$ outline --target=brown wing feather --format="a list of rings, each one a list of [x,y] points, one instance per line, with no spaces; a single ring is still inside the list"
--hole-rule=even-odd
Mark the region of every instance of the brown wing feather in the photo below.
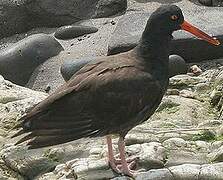
[[[29,135],[21,139],[18,143],[19,143],[29,140],[30,149],[63,143],[85,137],[103,136],[112,133],[122,133],[121,131],[127,131],[136,125],[140,121],[136,118],[139,113],[144,111],[146,106],[147,110],[154,111],[154,106],[158,105],[157,101],[161,101],[160,94],[161,89],[158,82],[154,80],[150,74],[142,70],[141,67],[124,58],[116,60],[111,59],[109,63],[104,61],[100,61],[95,64],[88,65],[82,69],[72,77],[70,81],[64,85],[52,95],[40,103],[35,107],[25,116],[21,119],[22,121],[20,125],[23,130],[18,135],[22,133],[31,132]],[[148,113],[139,118],[141,119],[149,117],[152,113]]]

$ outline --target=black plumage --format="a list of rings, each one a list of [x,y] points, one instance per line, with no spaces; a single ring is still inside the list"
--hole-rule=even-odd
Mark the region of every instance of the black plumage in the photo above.
[[[30,133],[18,141],[18,144],[28,140],[29,148],[36,148],[59,144],[78,139],[88,137],[107,136],[111,134],[118,134],[120,137],[119,144],[119,148],[123,169],[121,170],[117,169],[111,150],[109,150],[109,163],[114,170],[132,176],[132,172],[128,169],[126,161],[124,157],[123,139],[129,130],[148,119],[154,112],[159,105],[167,89],[169,79],[168,68],[169,47],[172,36],[172,32],[180,29],[184,29],[214,44],[219,44],[219,42],[208,36],[196,28],[188,29],[188,23],[185,22],[181,9],[174,5],[166,5],[157,9],[150,17],[141,38],[139,45],[130,51],[113,56],[103,57],[93,62],[86,65],[73,75],[71,79],[43,101],[37,105],[26,115],[20,119],[20,124],[15,127],[22,128],[15,136],[25,133]],[[108,136],[108,146],[111,147],[110,140]]]

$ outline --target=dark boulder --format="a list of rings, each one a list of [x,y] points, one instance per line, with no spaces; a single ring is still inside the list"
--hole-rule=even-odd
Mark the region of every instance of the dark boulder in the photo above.
[[[14,34],[23,32],[29,29],[30,29],[30,24],[28,20],[28,16],[26,12],[24,4],[19,1],[20,0],[16,1],[1,0],[0,3],[0,39]]]
[[[91,62],[98,58],[96,57],[84,57],[86,58],[74,59],[76,60],[69,59],[65,59],[61,66],[60,71],[65,81],[68,81],[72,76],[74,74],[84,66],[90,62]]]
[[[169,77],[172,77],[176,75],[182,74],[186,74],[188,70],[188,67],[184,59],[178,55],[170,55],[169,58]]]
[[[71,24],[84,19],[88,19],[98,17],[105,17],[119,13],[125,11],[127,7],[126,4],[127,0],[108,0],[110,1],[104,0],[62,0],[64,1],[58,0],[40,0],[36,1],[32,0],[26,5],[27,11],[31,16],[33,21],[38,24],[43,26],[52,27]]]
[[[89,18],[93,16],[96,9],[96,5],[98,0],[62,0],[64,1],[58,0],[32,0],[31,2],[26,5],[27,11],[32,19],[33,22],[39,26],[43,26],[52,27],[70,24],[76,22],[80,20]]]
[[[13,82],[14,83],[21,85],[25,85],[28,81],[32,73],[36,67],[45,61],[49,58],[56,55],[61,51],[63,50],[63,49],[59,42],[57,41],[51,36],[44,34],[36,34],[31,36],[30,36],[16,43],[11,46],[4,49],[0,51],[0,73],[4,78]]]

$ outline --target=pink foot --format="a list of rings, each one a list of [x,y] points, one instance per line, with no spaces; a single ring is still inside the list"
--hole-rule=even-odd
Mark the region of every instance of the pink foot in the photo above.
[[[118,159],[116,155],[116,157],[114,157],[112,145],[112,141],[110,136],[107,136],[108,152],[108,162],[113,171],[114,171],[119,174],[123,174],[132,177],[139,171],[136,171],[132,170],[136,168],[136,162],[138,158],[137,157],[125,158],[125,149],[124,138],[122,137],[119,138],[118,145],[119,152]]]
[[[123,167],[121,163],[121,160],[117,159],[116,158],[115,162],[109,162],[109,164],[113,171],[114,171],[119,174],[122,174],[127,175],[133,177],[134,175],[137,171],[134,171],[134,170],[136,167],[136,161],[132,159],[129,160],[127,164],[127,168]]]
[[[127,164],[128,163],[135,162],[136,164],[136,161],[140,158],[138,157],[129,157],[127,158],[126,159]],[[116,154],[114,160],[115,164],[119,165],[117,164],[121,164],[121,159],[119,153],[117,156]]]

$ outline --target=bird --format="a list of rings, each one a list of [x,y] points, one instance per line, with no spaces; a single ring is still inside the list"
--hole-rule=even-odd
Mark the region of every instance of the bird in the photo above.
[[[136,162],[134,158],[127,159],[125,155],[125,136],[131,129],[147,120],[155,111],[159,105],[167,89],[169,81],[168,63],[169,57],[169,50],[173,32],[179,30],[185,30],[206,41],[214,45],[219,45],[220,43],[217,39],[208,35],[186,21],[180,8],[175,5],[162,5],[152,13],[148,20],[138,45],[130,51],[110,56],[102,57],[92,62],[88,63],[79,70],[64,84],[56,90],[44,100],[29,110],[24,116],[19,119],[18,123],[14,128],[19,129],[12,137],[21,136],[15,145],[26,142],[28,149],[45,147],[64,143],[83,138],[106,137],[108,149],[108,162],[113,171],[122,174],[133,177],[137,173],[133,167]],[[114,155],[112,144],[112,135],[119,135],[118,141],[119,159]]]

